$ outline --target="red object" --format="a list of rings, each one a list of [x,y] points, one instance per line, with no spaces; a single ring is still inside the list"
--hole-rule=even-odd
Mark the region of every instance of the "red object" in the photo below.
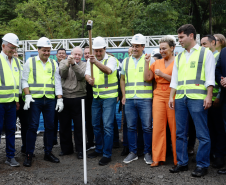
[[[199,84],[196,84],[194,85],[199,86]]]

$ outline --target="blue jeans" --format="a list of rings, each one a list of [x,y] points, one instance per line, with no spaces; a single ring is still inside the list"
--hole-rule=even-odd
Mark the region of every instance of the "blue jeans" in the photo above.
[[[35,102],[31,102],[30,106],[29,115],[29,121],[27,134],[26,147],[26,153],[29,154],[33,154],[35,147],[37,132],[39,126],[40,116],[40,115],[42,111],[44,121],[44,125],[45,129],[44,139],[45,153],[48,154],[52,151],[54,136],[54,120],[55,112],[56,100],[47,98],[45,96],[42,98],[34,98]]]
[[[139,117],[137,124],[138,124],[137,127],[137,147],[138,149],[142,149],[143,150],[144,148],[143,133],[141,122]],[[125,105],[123,105],[123,112],[124,116],[123,125],[123,146],[128,147],[129,143],[128,145],[128,138],[127,134],[128,130],[127,129],[127,123],[125,113]]]
[[[94,134],[95,135],[96,147],[95,151],[99,153],[103,152],[103,156],[109,158],[111,158],[112,152],[113,143],[114,131],[114,117],[116,108],[117,98],[110,98],[104,99],[98,98],[94,98],[92,104],[92,122]],[[102,117],[103,123],[102,125],[101,121],[101,117]]]
[[[14,158],[15,154],[15,138],[16,120],[16,102],[12,102],[8,103],[0,103],[0,134],[1,134],[4,121],[7,124],[5,124],[6,142],[6,156],[9,158]]]
[[[152,154],[152,99],[127,99],[126,101],[125,108],[125,112],[127,123],[128,132],[127,130],[129,147],[130,152],[137,153],[137,126],[138,118],[140,118],[142,126],[143,131],[144,147],[144,154],[148,153]]]
[[[196,157],[197,166],[199,167],[206,168],[210,165],[210,149],[211,143],[210,139],[208,126],[207,122],[207,118],[208,110],[204,110],[203,104],[203,100],[191,99],[190,99],[185,96],[181,99],[176,99],[175,102],[176,127],[176,148],[177,158],[178,164],[184,166],[188,164],[187,141],[187,135],[189,122],[188,121],[189,115],[189,111],[193,120],[196,130],[196,136],[199,141],[199,145]]]
[[[115,113],[114,120],[114,135],[113,142],[115,143],[119,143],[119,137],[118,124],[116,119],[116,115]]]

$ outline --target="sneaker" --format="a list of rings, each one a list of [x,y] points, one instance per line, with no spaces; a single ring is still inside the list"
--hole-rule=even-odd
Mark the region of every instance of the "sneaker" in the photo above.
[[[16,158],[10,158],[12,159],[8,158],[7,159],[5,162],[7,164],[13,167],[17,167],[21,165],[14,159]]]
[[[132,152],[130,152],[127,157],[122,161],[125,163],[129,163],[133,161],[138,159],[138,156]]]
[[[146,163],[147,164],[152,164],[153,160],[152,162],[152,158],[151,154],[147,153],[144,155],[144,160]]]
[[[92,150],[96,148],[94,144],[90,144],[88,142],[86,145],[86,151]]]

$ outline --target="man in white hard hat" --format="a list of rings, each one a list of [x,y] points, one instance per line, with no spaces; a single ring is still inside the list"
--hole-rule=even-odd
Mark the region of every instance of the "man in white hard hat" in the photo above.
[[[22,87],[25,94],[25,101],[24,110],[29,110],[29,125],[27,133],[26,152],[26,156],[25,160],[23,164],[25,166],[30,167],[32,163],[32,159],[35,147],[35,143],[39,124],[40,114],[42,112],[44,120],[45,132],[44,144],[45,146],[45,153],[44,160],[49,161],[55,163],[60,163],[59,159],[55,157],[52,153],[53,142],[54,136],[54,123],[55,105],[58,112],[62,111],[64,106],[63,104],[62,93],[61,78],[59,74],[59,69],[57,64],[55,60],[49,59],[51,49],[52,45],[49,39],[45,37],[43,37],[38,40],[37,44],[38,50],[38,56],[29,58],[26,62],[24,66],[22,78]],[[57,97],[57,105],[55,99],[55,94]]]
[[[99,165],[104,165],[108,164],[111,160],[113,141],[114,117],[115,112],[116,108],[116,104],[118,95],[118,87],[117,68],[118,64],[115,58],[106,54],[106,44],[105,40],[101,37],[96,37],[93,42],[93,47],[94,55],[90,55],[86,68],[85,77],[88,83],[93,86],[93,91],[92,114],[92,122],[95,138],[96,144],[96,148],[94,152],[88,155],[89,158],[94,158],[103,154],[103,156],[99,162]],[[93,75],[94,79],[91,78],[90,63],[94,64],[93,65]],[[103,121],[103,126],[101,123],[101,117]]]
[[[121,78],[120,82],[122,94],[122,104],[125,105],[125,113],[127,122],[129,150],[130,152],[123,162],[125,163],[129,163],[133,161],[138,159],[137,152],[137,122],[140,117],[143,131],[144,145],[144,161],[148,164],[152,164],[152,159],[151,155],[152,151],[152,83],[146,82],[144,80],[144,76],[145,56],[143,53],[145,47],[146,39],[142,34],[137,34],[133,36],[131,41],[133,50],[133,55],[127,58],[123,61],[121,74]]]
[[[0,79],[1,77],[0,86],[0,135],[2,131],[3,124],[5,121],[6,143],[6,153],[7,159],[5,163],[11,166],[17,166],[21,165],[14,159],[15,153],[15,139],[16,117],[16,110],[19,110],[20,105],[19,104],[19,88],[21,77],[20,73],[21,69],[20,63],[18,59],[12,56],[16,50],[19,45],[19,40],[16,34],[11,33],[7,33],[2,39],[2,50],[0,56]]]

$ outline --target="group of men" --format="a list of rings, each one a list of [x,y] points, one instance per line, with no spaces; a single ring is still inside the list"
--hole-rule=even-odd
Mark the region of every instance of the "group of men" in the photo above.
[[[117,70],[119,63],[116,58],[106,53],[106,43],[103,37],[96,37],[93,41],[93,54],[89,54],[89,48],[84,48],[84,57],[87,62],[82,62],[83,50],[79,47],[72,48],[71,54],[67,57],[66,50],[62,48],[57,51],[58,62],[49,58],[52,45],[49,39],[45,37],[40,38],[37,43],[38,51],[38,56],[29,58],[22,67],[17,58],[12,56],[18,46],[19,38],[14,34],[10,33],[3,36],[2,51],[0,57],[0,75],[1,79],[0,94],[0,132],[4,121],[6,125],[6,147],[7,159],[6,163],[12,166],[20,166],[14,157],[15,149],[15,136],[16,110],[24,109],[23,117],[20,121],[22,126],[22,146],[21,150],[25,155],[24,166],[31,167],[34,154],[35,144],[40,116],[42,111],[45,126],[44,141],[45,160],[56,163],[61,162],[52,152],[53,145],[57,143],[58,118],[60,123],[60,141],[61,151],[60,156],[74,154],[74,149],[72,139],[71,124],[73,119],[74,125],[74,141],[78,159],[83,159],[82,146],[82,122],[81,99],[86,99],[86,125],[88,141],[87,148],[96,150],[88,154],[88,158],[95,158],[100,156],[99,165],[107,165],[111,160],[114,132],[114,119],[119,89],[122,93],[121,101],[124,106],[124,112],[126,117],[127,129],[128,155],[122,162],[129,163],[138,159],[137,152],[137,124],[139,120],[143,133],[144,150],[143,151],[145,164],[152,164],[152,97],[153,92],[152,83],[144,81],[144,75],[145,61],[149,60],[151,65],[150,57],[144,54],[146,39],[142,34],[135,34],[131,41],[133,55],[123,60],[119,88]],[[175,59],[170,88],[169,107],[175,110],[176,117],[177,137],[176,141],[177,165],[170,169],[171,174],[188,170],[187,136],[188,128],[188,116],[191,115],[196,129],[196,136],[199,141],[199,146],[196,158],[197,165],[191,176],[197,177],[204,176],[210,164],[210,152],[217,156],[217,149],[211,150],[211,139],[216,143],[224,137],[225,132],[223,128],[226,121],[224,112],[226,105],[226,100],[224,96],[226,84],[226,73],[225,62],[226,48],[218,55],[214,48],[216,41],[209,35],[202,38],[201,43],[202,47],[196,43],[196,30],[191,24],[181,26],[178,30],[178,38],[181,45],[185,50],[177,55]],[[219,87],[221,87],[220,97],[221,101],[221,106],[210,107],[215,102]],[[208,124],[215,128],[216,132],[209,134]],[[19,102],[19,88],[23,89],[21,98]],[[90,64],[94,65],[92,78]],[[226,170],[221,170],[217,172],[225,174]],[[219,117],[218,123],[212,118]],[[226,154],[221,153],[219,159]],[[208,123],[207,116],[212,121]]]

